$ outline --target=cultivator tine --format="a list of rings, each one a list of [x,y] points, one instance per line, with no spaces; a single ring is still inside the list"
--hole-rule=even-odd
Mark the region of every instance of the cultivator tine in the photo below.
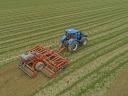
[[[24,65],[19,65],[19,68],[30,77],[33,78],[37,75],[37,72],[30,69],[28,66]]]
[[[50,78],[54,78],[56,73],[48,68],[49,67],[45,67],[41,72],[45,74],[46,76]]]
[[[57,53],[61,53],[65,48],[64,47],[60,47],[57,51]]]
[[[48,72],[47,72],[43,70],[41,71],[46,77],[51,78],[51,77]]]

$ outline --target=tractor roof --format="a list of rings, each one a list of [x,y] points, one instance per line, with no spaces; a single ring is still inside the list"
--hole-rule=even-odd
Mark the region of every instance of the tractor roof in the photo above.
[[[65,32],[71,33],[75,33],[80,31],[73,28],[68,28],[70,29],[65,29]]]

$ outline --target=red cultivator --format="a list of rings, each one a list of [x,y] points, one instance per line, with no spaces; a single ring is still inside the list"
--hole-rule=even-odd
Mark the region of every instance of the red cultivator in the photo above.
[[[65,48],[69,50],[71,52],[76,51],[80,45],[85,45],[87,42],[87,35],[83,33],[79,30],[77,30],[73,28],[70,28],[65,30],[65,35],[62,36],[60,40],[61,41],[61,45],[58,51],[55,51],[49,48],[46,48],[41,45],[39,45],[30,50],[27,51],[27,52],[20,55],[21,61],[20,66],[19,64],[19,68],[20,68],[31,77],[35,77],[37,75],[37,71],[40,71],[44,73],[48,76],[52,78],[56,76],[57,72],[64,68],[65,68],[68,63],[68,60],[59,55],[59,53],[65,49]]]
[[[46,48],[41,45],[37,45],[37,46],[30,50],[29,50],[25,53],[21,55],[20,54],[21,62],[19,66],[19,68],[20,68],[31,77],[35,77],[37,75],[37,71],[40,71],[46,74],[47,76],[52,78],[56,76],[57,72],[62,69],[65,68],[68,63],[68,60],[59,55],[60,54],[55,51],[49,48]]]

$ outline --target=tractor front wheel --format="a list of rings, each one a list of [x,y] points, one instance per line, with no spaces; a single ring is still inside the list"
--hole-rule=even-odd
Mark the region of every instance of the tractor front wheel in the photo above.
[[[73,42],[72,44],[68,46],[68,50],[71,52],[76,51],[78,48],[78,42]]]
[[[41,71],[43,69],[44,65],[42,62],[38,62],[35,66],[35,68],[37,71]]]

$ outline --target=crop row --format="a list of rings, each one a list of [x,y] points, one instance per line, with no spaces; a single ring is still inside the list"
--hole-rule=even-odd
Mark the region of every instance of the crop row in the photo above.
[[[58,14],[60,15],[54,14],[54,17],[52,13],[50,17],[47,12],[46,16],[47,15],[46,17],[41,15],[41,12],[40,14],[38,13],[39,16],[36,16],[35,19],[33,15],[32,14],[30,18],[30,16],[26,17],[28,16],[21,17],[23,16],[17,18],[17,19],[22,19],[20,20],[15,20],[16,18],[14,17],[12,17],[12,20],[11,17],[9,17],[11,20],[10,20],[6,18],[6,20],[9,20],[7,21],[5,22],[5,21],[5,19],[2,23],[1,29],[3,25],[3,29],[5,27],[10,27],[10,25],[12,26],[17,25],[17,23],[23,24],[35,22],[39,21],[37,22],[44,20],[53,19],[57,19],[58,18],[67,16],[75,14],[74,15],[80,14],[83,13],[87,12],[85,13],[94,12],[98,10],[100,11],[101,10],[109,9],[112,7],[107,7],[107,8],[91,10],[85,10],[84,8],[80,9],[76,9],[71,11],[70,13],[70,11],[65,14],[60,14],[62,13]],[[6,23],[4,25],[4,22]],[[66,10],[65,11],[66,13]],[[83,11],[80,11],[81,10]]]
[[[57,42],[57,40],[54,41],[52,40],[48,43],[52,44],[52,42],[58,43]],[[46,42],[43,43],[46,43],[48,46],[48,44],[47,40]],[[113,29],[113,31],[114,31],[114,30]],[[116,30],[115,29],[115,31],[116,31]],[[104,34],[104,31],[103,32]],[[90,37],[90,39],[91,39],[91,38]],[[6,56],[7,56],[7,55],[6,54]]]
[[[40,28],[41,26],[39,26],[43,24],[43,22],[37,22],[37,24],[32,24],[32,25],[30,25],[31,26],[33,27],[32,30],[30,26],[30,29],[28,28],[30,31],[28,31],[29,32],[25,31],[26,30],[27,30],[26,27],[29,27],[29,25],[24,25],[23,27],[22,26],[20,26],[21,27],[20,29],[18,29],[19,26],[15,26],[15,28],[12,29],[9,29],[7,30],[8,29],[0,30],[4,32],[2,34],[4,35],[5,34],[5,39],[7,36],[6,36],[7,34],[8,33],[9,37],[14,35],[15,36],[15,35],[20,35],[26,33],[26,32],[30,34],[31,33],[31,31],[34,31],[35,30],[35,31],[38,31],[38,29],[42,30],[41,29],[44,29],[47,30],[51,28],[55,27],[60,25],[65,25],[66,23],[64,23],[64,21],[66,22],[65,20],[66,20],[66,18],[63,18],[61,22],[59,22],[59,24],[55,24],[55,25],[50,25],[49,24],[47,26],[42,26],[42,28]],[[70,21],[69,23],[74,21],[84,20],[86,16],[85,16],[85,14],[80,15],[80,17],[84,17],[84,19],[83,18],[81,19]],[[4,39],[4,36],[1,37],[1,39]],[[94,15],[92,14],[90,15],[91,14],[87,15],[88,16]],[[35,27],[33,26],[32,25],[35,25]],[[90,19],[87,17],[87,19]],[[24,31],[23,28],[25,29]],[[15,34],[12,33],[14,32]],[[94,16],[92,16],[93,18]],[[56,22],[56,20],[54,20]],[[39,28],[37,29],[37,27]],[[4,30],[6,30],[5,32]],[[69,18],[67,19],[68,20]],[[22,31],[21,28],[22,28]],[[82,16],[82,15],[84,15]],[[25,27],[25,26],[27,26]],[[34,30],[33,29],[34,28]],[[8,32],[6,33],[6,32]],[[79,16],[78,16],[79,17]],[[59,20],[59,19],[58,19]],[[40,24],[41,23],[41,24]],[[31,29],[31,30],[30,29]],[[24,32],[25,31],[25,32]],[[30,32],[30,33],[29,33]]]
[[[8,15],[12,14],[11,15],[13,18],[15,15],[15,18],[22,15],[23,16],[27,16],[25,15],[29,13],[29,15],[34,15],[34,13],[36,13],[40,12],[40,10],[44,11],[45,12],[49,12],[47,13],[51,12],[53,14],[58,12],[58,11],[62,12],[61,11],[63,12],[65,10],[69,10],[73,9],[80,8],[80,6],[79,5],[71,6],[74,5],[72,1],[70,4],[66,4],[62,3],[66,6],[65,7],[61,6],[63,4],[60,5],[56,4],[58,5],[54,4],[52,5],[54,6],[48,6],[50,5],[44,6],[42,9],[42,6],[30,7],[23,8],[19,9],[18,7],[18,9],[4,10],[0,11],[1,14],[0,15],[2,17],[6,17],[4,16],[9,17]],[[84,7],[86,5],[81,2],[77,2],[82,5],[81,6],[82,7]],[[96,9],[91,7],[90,6],[90,10],[92,9]]]
[[[103,12],[107,13],[105,12],[108,10],[104,10],[100,12],[98,11],[94,13],[90,12],[89,14],[85,12],[77,12],[73,14],[68,14],[65,16],[60,16],[60,18],[56,17],[58,18],[48,18],[40,20],[35,20],[37,21],[33,22],[32,21],[27,23],[23,22],[25,23],[19,23],[14,25],[16,26],[12,26],[12,23],[10,27],[5,26],[4,28],[1,28],[1,32],[12,32],[16,30],[19,32],[21,32],[16,29],[20,29],[20,31],[22,27],[26,29],[26,27],[30,27],[30,28],[35,26],[36,29],[36,26],[39,26],[43,24],[43,27],[47,27],[45,24],[49,25],[47,23],[51,22],[52,23],[53,22],[58,23],[58,21],[59,20],[60,21],[59,24],[61,22],[65,22],[62,20],[66,20],[66,17],[69,23],[69,19],[72,20],[70,18],[72,17],[74,20],[74,14],[76,19],[78,17],[80,16],[80,18],[82,14],[84,18],[85,17],[88,17],[93,16],[98,14],[99,15]],[[115,11],[113,10],[109,12]],[[117,10],[116,8],[115,12]],[[120,11],[119,9],[118,11]],[[58,25],[57,23],[56,25]],[[12,31],[9,31],[10,30]]]
[[[126,25],[120,28],[120,29],[117,28],[114,30],[114,29],[110,30],[110,32],[109,31],[105,31],[106,29],[104,31],[102,31],[102,33],[100,32],[102,39],[101,40],[103,40],[104,37],[106,37],[106,36],[102,37],[102,34],[107,33],[111,35],[111,33],[113,33],[113,32],[117,32],[117,29],[118,31],[123,32],[121,30],[126,27]],[[47,41],[42,43],[44,43],[44,45],[47,45],[48,46],[50,44],[52,45],[53,42],[56,44],[58,43],[58,40],[55,39],[54,41],[53,39],[51,40],[49,42]],[[97,39],[96,38],[93,40],[91,38],[96,37],[96,36],[92,36],[88,39],[91,40],[91,42],[95,42],[95,45],[97,44],[97,40],[99,41],[100,37],[98,37]],[[87,47],[89,47],[89,49],[93,50],[92,48],[89,47],[90,45],[89,45]],[[11,54],[9,53],[9,57]],[[118,39],[119,37],[115,39]],[[88,51],[88,49],[86,49]],[[75,58],[74,56],[73,58]],[[107,38],[110,39],[110,38]],[[83,49],[81,50],[82,51]],[[81,53],[81,52],[78,52]],[[7,57],[7,54],[6,54]],[[76,52],[76,53],[78,53]],[[81,55],[82,56],[82,54]],[[98,30],[97,30],[98,31]],[[91,43],[90,43],[91,44]],[[98,46],[97,46],[98,47]],[[14,52],[13,52],[14,53]],[[78,55],[78,54],[77,54]],[[68,55],[69,56],[69,55]],[[70,57],[69,58],[70,58]]]
[[[97,68],[97,69],[92,72],[91,72],[88,74],[87,74],[85,78],[82,78],[85,80],[83,80],[75,85],[75,89],[74,87],[72,88],[70,89],[72,90],[68,90],[69,94],[73,94],[78,95],[78,96],[88,91],[90,90],[88,89],[92,90],[94,87],[94,84],[95,86],[95,87],[100,85],[95,81],[98,81],[100,82],[98,83],[102,83],[100,79],[100,81],[99,80],[99,78],[103,80],[104,79],[103,77],[107,78],[106,74],[108,74],[112,70],[116,68],[121,64],[123,65],[124,62],[128,61],[128,59],[126,58],[128,55],[127,53],[128,51],[121,50],[119,50],[124,52],[122,54],[120,54],[117,52],[115,52],[119,54],[118,55],[114,57],[110,60],[102,64],[103,65]],[[76,89],[78,91],[75,91]],[[107,68],[108,70],[105,69]],[[112,72],[111,74],[113,74]],[[93,87],[92,86],[93,83]],[[86,87],[86,91],[85,89]],[[74,88],[75,90],[73,90]],[[74,91],[74,93],[72,92]],[[68,96],[67,94],[66,96]],[[94,83],[95,82],[95,84]]]
[[[7,11],[9,12],[5,11],[1,12],[0,10],[1,15],[0,13],[2,19],[10,17],[14,18],[18,18],[22,16],[23,17],[27,17],[28,15],[32,16],[30,15],[36,15],[37,14],[38,15],[42,10],[43,13],[47,13],[48,16],[52,14],[55,14],[60,12],[61,13],[65,10],[66,10],[70,12],[69,10],[74,9],[81,9],[81,8],[82,7],[82,9],[84,7],[83,5],[83,7],[81,5],[81,7],[78,6],[73,6],[60,8],[62,7],[61,5],[58,9],[56,6],[56,8],[53,6],[49,6],[50,7],[52,8],[48,8],[48,6],[47,7],[43,7],[42,9],[42,6],[37,6],[39,7],[33,7],[27,8],[17,9],[16,11],[12,10]],[[4,14],[5,13],[7,14]],[[44,15],[45,17],[45,14]]]
[[[99,30],[97,30],[100,34],[99,34],[102,37],[102,34],[105,34],[105,33],[110,34],[111,32],[116,32],[118,30],[120,31],[119,29],[116,28],[115,30],[113,28],[112,29],[110,28],[111,29],[110,32],[109,31],[106,31],[109,27],[106,28],[106,29],[102,30],[102,32],[100,32],[100,29]],[[49,41],[48,40],[46,42],[44,41],[43,44],[48,46],[50,44],[52,45],[53,42],[56,44],[58,43],[58,40],[55,39],[55,40],[52,39],[52,40],[49,40]],[[92,40],[92,42],[95,41],[95,44],[98,44],[96,43],[96,38],[94,40],[91,38],[96,37],[95,35],[94,36],[93,35],[89,38],[89,40]],[[9,53],[9,55],[6,54],[6,58],[9,58],[12,55]],[[120,29],[125,28],[126,25],[124,26]],[[101,37],[97,38],[98,40]],[[92,48],[88,48],[92,50]],[[123,24],[120,23],[122,26]],[[119,28],[120,26],[118,26]],[[75,58],[74,56],[73,58]],[[89,45],[87,46],[88,47]],[[111,26],[111,25],[110,25]],[[101,26],[102,27],[102,26]],[[98,36],[98,35],[97,35]],[[117,38],[118,39],[118,38]],[[86,49],[87,50],[87,49]],[[20,50],[21,51],[21,50]],[[13,52],[14,53],[14,52]],[[77,52],[76,53],[77,53]],[[12,56],[13,56],[13,55]],[[81,55],[82,56],[82,55]],[[3,56],[4,57],[4,56]],[[1,57],[2,58],[2,57]],[[69,57],[70,58],[70,57]],[[15,60],[15,59],[14,60]]]
[[[51,44],[53,43],[50,41],[48,42]],[[58,41],[56,40],[54,40],[55,42],[54,43]],[[44,42],[44,43],[48,43],[46,42],[48,41]],[[53,41],[53,39],[51,40]],[[114,30],[113,29],[113,31],[114,31]],[[116,30],[115,29],[115,31],[116,31]],[[104,31],[103,32],[104,34]],[[106,32],[105,31],[105,33],[106,33]],[[91,39],[91,38],[90,37],[90,39]]]
[[[126,48],[127,46],[126,45],[124,46],[119,48],[114,50],[114,51],[108,53],[100,57],[99,57],[93,61],[88,64],[89,65],[80,69],[82,70],[78,69],[80,71],[76,71],[79,73],[76,75],[82,75],[80,74],[84,73],[84,77],[79,76],[79,80],[66,89],[59,93],[60,94],[57,94],[62,96],[63,92],[65,94],[63,95],[70,94],[75,94],[73,95],[77,94],[78,90],[80,91],[84,83],[84,86],[92,83],[89,83],[93,81],[100,76],[102,74],[104,74],[104,72],[98,72],[99,70],[102,71],[108,71],[108,72],[113,68],[117,66],[114,62],[114,64],[110,64],[111,62],[118,58],[119,58],[119,56],[122,56],[120,59],[117,60],[119,61],[121,59],[125,59],[126,61],[126,56],[123,56],[122,55],[126,54],[126,52],[128,52],[127,48]],[[93,78],[94,79],[90,78],[92,74],[96,74],[98,75],[94,75]],[[103,70],[107,68],[110,70]],[[122,58],[123,57],[125,58]],[[85,80],[86,79],[88,80]]]
[[[6,41],[2,42],[5,44],[6,43],[10,43],[11,41],[10,39],[10,42],[4,42]],[[35,33],[34,35],[36,38],[37,36],[35,36]],[[26,38],[23,38],[20,40],[24,39]],[[13,39],[12,41],[14,42]],[[40,35],[39,33],[38,35]],[[46,35],[45,37],[47,37]],[[54,31],[54,33],[55,33],[55,32]],[[51,35],[51,34],[50,33],[50,35]],[[54,35],[54,34],[53,33],[53,35]],[[27,36],[27,38],[28,38],[28,37]],[[29,38],[30,38],[30,37],[29,36]],[[40,37],[38,37],[38,38],[39,38]],[[42,38],[43,38],[43,37],[42,36]],[[19,39],[19,38],[18,37],[18,39]],[[15,39],[14,38],[14,40],[15,40]],[[16,40],[17,42],[17,39]]]
[[[63,11],[67,10],[68,12],[68,10],[79,9],[84,9],[85,8],[85,4],[81,3],[80,2],[81,6],[80,8],[79,5],[75,6],[68,5],[69,7],[64,6],[66,7],[60,6],[57,8],[58,7],[54,8],[56,7],[53,8],[53,6],[48,6],[52,8],[46,8],[48,7],[43,8],[39,7],[34,8],[36,7],[28,8],[24,8],[24,11],[23,9],[19,10],[19,8],[17,11],[13,11],[11,10],[10,12],[10,9],[8,13],[7,11],[4,13],[7,13],[3,15],[5,16],[0,16],[0,17],[4,17],[2,19],[6,18],[7,20],[7,17],[17,18],[18,16],[18,18],[22,16],[23,17],[27,17],[29,13],[29,16],[36,15],[37,15],[42,11],[44,13],[46,12],[47,13],[46,16],[50,16],[51,14],[55,14],[55,15],[59,13],[62,14]],[[98,7],[95,8],[95,7],[88,6],[90,7],[86,8],[86,10],[91,10],[98,9]],[[108,6],[112,8],[114,6]],[[2,15],[2,11],[1,14],[0,15]],[[43,14],[44,15],[45,17],[45,14]],[[64,8],[61,8],[62,7]]]

